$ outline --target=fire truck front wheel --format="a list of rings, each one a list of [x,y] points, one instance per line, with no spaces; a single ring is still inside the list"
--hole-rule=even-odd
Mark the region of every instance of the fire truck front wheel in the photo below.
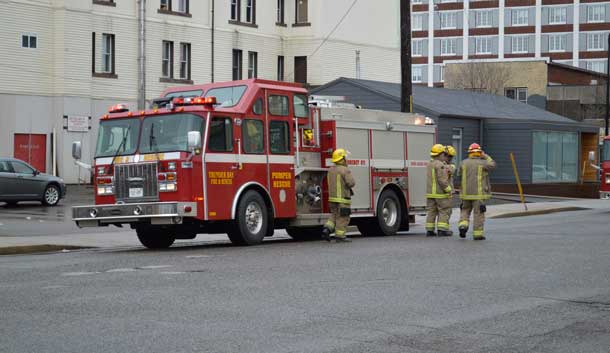
[[[136,226],[136,232],[141,244],[150,249],[162,249],[169,248],[173,244],[175,240],[175,236],[168,231],[170,230],[149,226]]]
[[[231,242],[238,245],[252,245],[261,243],[268,230],[269,224],[269,219],[267,206],[262,196],[257,192],[253,190],[249,190],[241,198],[238,204],[235,221],[228,233]]]

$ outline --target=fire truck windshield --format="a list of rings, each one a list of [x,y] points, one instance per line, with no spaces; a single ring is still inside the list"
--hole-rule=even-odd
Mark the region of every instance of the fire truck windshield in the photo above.
[[[603,161],[610,161],[610,140],[606,140],[604,141],[603,152]]]
[[[136,152],[140,121],[137,119],[118,119],[116,120],[109,120],[101,121],[98,136],[96,151],[96,157],[111,157],[117,155],[128,155]]]
[[[232,107],[238,104],[244,94],[246,90],[247,86],[231,86],[229,87],[214,88],[205,93],[205,97],[215,97],[220,107]]]
[[[200,131],[203,136],[204,119],[197,115],[184,113],[185,114],[172,114],[149,117],[145,118],[142,125],[142,130],[139,149],[140,153],[149,153],[178,151],[188,151],[187,138],[189,131]]]

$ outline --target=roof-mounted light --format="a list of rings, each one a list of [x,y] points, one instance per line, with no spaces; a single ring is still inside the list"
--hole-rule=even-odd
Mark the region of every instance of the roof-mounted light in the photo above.
[[[128,107],[124,104],[118,104],[109,108],[108,112],[111,113],[117,113],[129,111]]]

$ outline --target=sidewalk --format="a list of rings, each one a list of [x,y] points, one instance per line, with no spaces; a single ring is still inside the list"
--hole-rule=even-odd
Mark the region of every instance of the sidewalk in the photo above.
[[[141,247],[135,232],[127,228],[115,228],[116,232],[100,233],[90,233],[85,227],[81,234],[41,236],[0,237],[0,255],[52,251],[60,251],[64,249],[93,248],[128,248]],[[575,199],[556,202],[541,202],[528,204],[529,211],[525,212],[523,205],[516,203],[510,204],[488,205],[487,219],[529,216],[551,213],[589,209],[605,209],[610,211],[610,200],[586,199]],[[200,244],[212,242],[229,242],[227,236],[222,234],[211,234],[207,235],[200,235],[192,240],[177,240],[175,244]],[[277,230],[273,239],[285,239],[289,238],[284,230]],[[459,209],[454,209],[452,217],[452,224],[458,223],[459,215]],[[422,219],[421,217],[416,217],[419,225]]]

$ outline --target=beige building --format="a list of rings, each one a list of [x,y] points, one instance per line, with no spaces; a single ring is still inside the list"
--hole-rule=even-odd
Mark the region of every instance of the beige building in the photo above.
[[[352,0],[268,0],[264,1],[246,0],[6,0],[0,10],[2,53],[0,60],[0,104],[3,108],[0,119],[0,156],[14,156],[30,161],[43,171],[56,172],[68,182],[75,183],[79,177],[87,179],[89,174],[75,167],[70,155],[71,141],[83,140],[84,163],[90,161],[94,154],[98,117],[104,114],[110,105],[122,102],[133,108],[144,105],[170,86],[254,77],[301,82],[317,86],[340,76],[398,82],[400,74],[399,2],[358,1],[354,6]]]

